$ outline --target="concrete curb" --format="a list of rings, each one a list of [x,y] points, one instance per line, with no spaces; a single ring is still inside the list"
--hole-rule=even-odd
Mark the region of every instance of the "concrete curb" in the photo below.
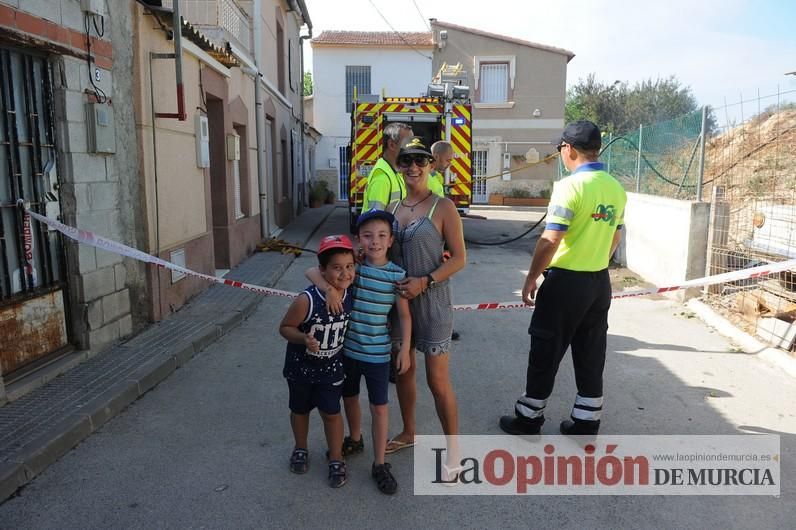
[[[264,297],[249,297],[233,311],[219,315],[187,340],[139,366],[126,380],[113,384],[106,392],[82,406],[71,415],[59,419],[44,433],[20,449],[15,458],[0,463],[0,504],[7,499],[98,429],[104,424],[171,375],[178,368],[185,364],[195,355],[237,327],[254,312]],[[306,244],[334,211],[333,207],[327,209],[302,237],[301,246]],[[290,255],[287,260],[276,267],[266,284],[275,285],[295,259],[295,255]],[[293,229],[291,236],[298,237]]]
[[[781,350],[768,346],[752,336],[739,329],[704,303],[696,299],[692,299],[687,302],[687,306],[707,324],[715,328],[718,332],[734,341],[746,352],[755,355],[769,364],[781,369],[791,377],[796,377],[796,359]]]

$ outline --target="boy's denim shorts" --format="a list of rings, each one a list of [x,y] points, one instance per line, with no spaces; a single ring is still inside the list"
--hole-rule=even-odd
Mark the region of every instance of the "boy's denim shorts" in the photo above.
[[[372,363],[352,359],[344,356],[343,363],[346,376],[343,385],[343,390],[342,394],[344,398],[358,396],[360,392],[360,382],[363,375],[365,378],[368,394],[369,402],[374,405],[386,405],[388,401],[390,362]]]
[[[288,379],[289,395],[289,408],[293,413],[303,415],[309,414],[316,407],[322,412],[329,415],[339,414],[341,409],[340,401],[343,385],[343,381],[335,383],[309,383],[298,381]]]

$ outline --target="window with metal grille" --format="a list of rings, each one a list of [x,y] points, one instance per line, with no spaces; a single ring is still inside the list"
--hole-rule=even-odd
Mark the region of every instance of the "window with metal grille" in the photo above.
[[[16,203],[21,199],[28,208],[41,214],[55,217],[59,213],[57,200],[56,153],[53,124],[53,98],[50,66],[44,57],[9,49],[0,48],[0,301],[28,296],[59,286],[62,278],[61,265],[63,261],[58,233],[31,219]]]
[[[480,68],[480,102],[485,103],[503,103],[508,101],[509,71],[509,63],[481,63]]]
[[[488,151],[484,149],[482,150],[472,150],[472,157],[473,179],[473,201],[477,203],[485,202],[487,198],[487,181],[482,178],[487,176],[487,157]]]
[[[371,66],[346,66],[346,74],[345,78],[346,86],[346,93],[345,108],[346,112],[351,112],[352,108],[351,106],[355,87],[358,95],[371,93]]]

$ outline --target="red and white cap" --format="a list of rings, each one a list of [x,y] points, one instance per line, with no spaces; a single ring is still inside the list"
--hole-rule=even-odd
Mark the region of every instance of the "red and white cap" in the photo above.
[[[319,245],[318,254],[320,254],[331,249],[339,248],[353,251],[353,245],[349,237],[345,235],[331,235],[323,238]]]

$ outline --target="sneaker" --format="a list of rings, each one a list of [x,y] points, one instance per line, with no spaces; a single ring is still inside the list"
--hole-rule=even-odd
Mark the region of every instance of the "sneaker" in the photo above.
[[[600,424],[599,420],[595,421],[579,420],[563,420],[560,425],[560,432],[565,435],[594,435],[598,434]]]
[[[398,487],[397,482],[390,471],[391,467],[389,463],[378,465],[374,462],[372,466],[372,476],[376,482],[378,488],[380,492],[391,495],[396,493]]]
[[[335,488],[341,487],[346,483],[347,475],[346,466],[345,462],[337,460],[333,460],[329,462],[329,469],[328,482],[330,487]]]
[[[539,435],[541,427],[544,422],[544,416],[532,419],[514,415],[516,416],[501,416],[499,424],[501,429],[508,434],[517,435]]]
[[[296,448],[292,453],[290,459],[290,471],[297,474],[303,474],[307,472],[308,468],[308,452],[306,449]]]

